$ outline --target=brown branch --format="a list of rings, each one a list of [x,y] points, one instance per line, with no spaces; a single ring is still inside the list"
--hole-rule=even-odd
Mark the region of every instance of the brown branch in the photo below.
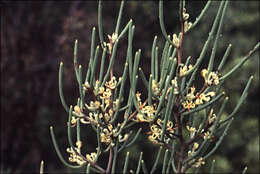
[[[202,88],[199,92],[199,93],[196,94],[196,98],[198,98],[201,94],[202,93],[204,92],[207,87],[207,83],[205,81],[204,84]]]
[[[108,162],[106,172],[105,170],[106,174],[108,174],[110,171],[113,157],[112,147],[110,147],[109,160]]]
[[[178,132],[176,133],[180,136],[178,138],[180,141],[181,148],[179,154],[179,158],[177,172],[178,174],[182,173],[183,162],[185,149],[186,145],[182,132],[181,114],[179,110],[180,108],[180,96],[178,95],[176,99],[176,105],[177,110],[175,111],[174,112],[174,116],[177,127]],[[184,36],[184,21],[181,21],[181,34],[182,32],[179,43],[179,47],[177,48],[178,62],[178,66],[180,65],[182,61],[181,62],[182,56],[182,52],[183,46],[182,48]]]
[[[178,94],[176,101],[176,108],[178,109],[173,110],[174,112],[174,118],[176,123],[177,129],[178,138],[180,142],[181,148],[179,154],[178,167],[177,172],[178,174],[182,173],[182,169],[183,163],[184,155],[186,144],[184,140],[183,133],[182,135],[182,130],[181,115],[179,111],[180,102],[179,97],[180,97]]]
[[[177,49],[178,61],[178,65],[182,64],[181,63],[182,51],[182,47],[184,36],[184,24],[182,21],[181,26],[181,34],[182,32],[179,43],[179,47]]]

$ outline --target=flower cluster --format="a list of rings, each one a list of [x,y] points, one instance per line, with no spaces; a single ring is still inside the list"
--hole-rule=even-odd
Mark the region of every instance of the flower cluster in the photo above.
[[[116,78],[113,76],[110,81],[106,82],[105,85],[106,86],[99,86],[99,83],[101,83],[97,80],[93,91],[95,100],[94,101],[90,101],[89,106],[86,102],[85,106],[86,108],[89,112],[89,119],[97,123],[99,116],[99,119],[105,119],[105,121],[109,121],[113,116],[115,110],[118,105],[119,101],[118,99],[114,99],[116,100],[114,102],[112,97],[113,91],[117,86],[121,80],[121,78],[119,78],[119,82],[117,82]]]
[[[103,42],[105,43],[103,43],[105,47],[109,47],[108,48],[109,53],[110,55],[113,47],[113,45],[118,39],[118,34],[117,33],[113,33],[111,37],[111,35],[108,35],[109,43]]]
[[[92,91],[87,83],[83,85],[85,91],[93,94],[94,100],[90,101],[89,103],[85,103],[84,107],[81,109],[78,105],[74,106],[73,114],[77,116],[72,115],[71,123],[73,127],[77,124],[77,120],[80,119],[80,122],[84,124],[91,124],[95,126],[100,129],[100,141],[106,145],[114,145],[114,138],[118,136],[119,142],[125,142],[128,137],[128,133],[123,136],[121,134],[117,135],[120,128],[120,122],[116,127],[109,123],[113,117],[116,109],[117,109],[119,103],[119,99],[113,100],[113,93],[115,89],[121,81],[121,78],[119,78],[118,82],[114,76],[109,81],[105,82],[104,86],[100,86],[100,82],[97,80]],[[95,154],[91,152],[86,158],[93,162]],[[74,159],[76,159],[75,154],[70,153],[73,155]],[[147,110],[147,108],[144,108],[144,111]],[[148,113],[148,111],[145,112]]]
[[[197,161],[193,166],[193,167],[197,168],[205,164],[205,162],[203,158],[201,156]]]
[[[97,159],[98,154],[95,152],[91,152],[90,154],[86,154],[86,159],[87,160],[83,159],[83,155],[82,157],[81,152],[82,143],[81,141],[77,141],[76,144],[77,147],[75,147],[76,151],[76,152],[74,151],[72,147],[68,148],[67,147],[67,152],[68,152],[70,156],[69,157],[69,161],[72,162],[79,164],[77,165],[82,165],[86,163],[86,160],[89,162],[90,162],[94,163]]]
[[[74,151],[72,147],[68,148],[67,147],[67,151],[69,154],[69,161],[72,162],[79,164],[77,165],[82,165],[86,163],[86,162],[83,158],[83,157],[79,155],[81,150],[82,144],[82,142],[78,141],[77,140],[76,145],[78,147],[75,147],[76,151],[76,152]]]
[[[156,106],[156,104],[150,105],[146,105],[146,103],[142,103],[141,100],[141,93],[137,92],[136,95],[137,100],[139,108],[141,112],[142,113],[137,113],[136,118],[135,117],[134,121],[139,122],[149,122],[153,121],[156,111],[157,104]]]
[[[105,128],[101,129],[100,138],[101,136],[101,142],[106,144],[107,145],[111,144],[113,146],[114,144],[112,140],[113,136],[116,132],[116,131],[110,123],[107,127],[108,128]]]
[[[219,77],[217,73],[216,72],[212,72],[208,73],[208,70],[204,69],[201,71],[201,75],[204,79],[206,84],[210,86],[213,85],[218,85],[219,83]]]
[[[185,98],[185,101],[183,102],[182,103],[183,108],[190,110],[190,109],[194,108],[199,105],[203,104],[205,102],[209,102],[211,98],[215,96],[215,92],[213,91],[205,93],[199,93],[195,95],[195,87],[191,87],[189,92],[187,94]]]
[[[179,75],[180,77],[185,75],[185,74],[187,71],[192,69],[193,65],[190,64],[188,67],[185,65],[181,64],[180,67]]]
[[[100,138],[102,143],[105,143],[103,144],[114,146],[115,144],[114,139],[117,135],[117,134],[120,129],[121,124],[119,122],[114,128],[112,124],[108,124],[106,128],[101,128]],[[123,142],[127,140],[128,136],[128,134],[125,134],[123,137],[120,133],[118,137],[119,142]]]
[[[152,130],[146,134],[151,134],[148,137],[148,139],[152,142],[156,144],[162,144],[162,141],[160,139],[162,135],[163,121],[160,119],[158,119],[156,123],[158,124],[153,124],[150,126],[150,130]],[[170,136],[174,133],[174,129],[172,121],[168,121],[166,125],[166,133],[168,136],[164,137],[163,143],[164,142],[168,143],[170,141],[170,137],[169,136]]]

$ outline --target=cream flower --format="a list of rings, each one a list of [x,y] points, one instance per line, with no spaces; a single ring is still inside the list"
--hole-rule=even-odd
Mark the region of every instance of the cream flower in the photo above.
[[[112,143],[112,141],[111,134],[112,134],[109,130],[105,128],[106,129],[102,129],[104,130],[100,133],[101,142],[107,144],[108,145]]]
[[[115,77],[113,76],[110,81],[106,82],[105,85],[106,87],[111,89],[115,89],[116,85],[117,85],[117,81]]]
[[[206,133],[205,131],[203,138],[204,140],[212,138],[210,136],[210,132],[208,130]]]
[[[218,85],[219,83],[219,78],[217,73],[215,72],[211,72],[208,74],[208,70],[207,69],[203,69],[201,72],[201,76],[206,80],[204,81],[208,84],[207,85],[211,86],[212,85]],[[208,77],[206,76],[208,75]]]
[[[160,87],[158,86],[161,84],[155,82],[157,81],[153,80],[152,80],[152,91],[155,95],[159,95],[160,91]]]
[[[149,137],[147,138],[154,143],[157,144],[159,144],[159,141],[158,141],[162,133],[161,127],[160,129],[157,125],[153,124],[150,128],[151,130],[152,131],[148,133],[152,135],[147,136]]]
[[[212,108],[209,115],[209,120],[208,118],[209,124],[213,123],[216,119],[216,115],[213,113],[214,111]]]
[[[183,108],[188,109],[190,112],[190,109],[195,108],[196,104],[195,106],[195,102],[194,104],[193,101],[190,101],[186,100],[186,101],[182,103]]]
[[[178,38],[176,34],[173,34],[173,43],[177,49],[180,45],[179,46],[180,42],[180,38],[182,37],[182,32],[180,32]]]
[[[194,165],[195,168],[197,168],[205,164],[205,162],[201,156],[196,163]]]
[[[81,115],[82,113],[82,111],[78,105],[74,106],[74,111],[77,115]]]
[[[183,8],[183,20],[186,20],[184,21],[188,20],[189,16],[188,12],[187,14],[186,12],[186,8]]]
[[[111,35],[108,35],[109,40],[113,43],[117,40],[118,36],[118,34],[117,33],[113,33],[111,37]]]
[[[105,93],[105,89],[102,85],[102,87],[99,87],[99,94],[103,95],[104,91]]]
[[[180,68],[179,74],[180,76],[184,76],[186,72],[190,70],[190,68],[191,70],[193,66],[191,65],[190,65],[187,67],[186,65],[182,65]]]
[[[77,123],[77,118],[73,116],[72,117],[71,122],[72,126],[75,126]]]
[[[69,155],[69,161],[72,162],[79,164],[77,165],[82,165],[86,163],[86,161],[80,156],[76,154],[76,153],[72,148],[71,146],[69,149],[68,147],[66,151],[69,153],[70,157]],[[78,151],[80,150],[76,148],[77,152]]]
[[[191,101],[196,98],[194,94],[195,92],[195,87],[191,87],[190,90],[190,91],[191,92],[187,93],[186,98],[187,100]]]
[[[196,151],[198,149],[199,145],[196,141],[193,145],[193,149],[191,150]]]
[[[208,78],[207,84],[210,85],[218,85],[219,83],[219,79],[218,75],[214,72],[210,72]]]
[[[195,104],[198,105],[202,104],[205,102],[203,101],[208,102],[209,102],[211,97],[214,97],[215,96],[215,92],[211,91],[211,92],[206,93],[208,94],[201,93],[197,98],[195,101]]]
[[[93,152],[90,154],[86,154],[86,156],[87,160],[93,163],[94,163],[97,158],[97,153]]]
[[[188,125],[186,125],[186,129],[190,132],[190,136],[191,138],[195,135],[196,131],[197,131],[195,127],[191,127]]]
[[[185,21],[184,24],[184,33],[185,33],[191,28],[192,24],[192,22]]]
[[[168,132],[173,134],[174,132],[173,123],[170,121],[168,121],[166,131],[168,131]]]

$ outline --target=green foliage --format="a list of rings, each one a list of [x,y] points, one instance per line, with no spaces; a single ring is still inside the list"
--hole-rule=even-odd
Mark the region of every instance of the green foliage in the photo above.
[[[249,58],[259,47],[259,43],[226,72],[222,70],[230,53],[231,45],[228,46],[217,66],[215,60],[221,35],[225,15],[229,1],[221,1],[208,36],[198,57],[193,66],[191,62],[192,58],[188,57],[184,63],[183,46],[186,42],[186,38],[205,15],[211,3],[209,0],[193,24],[189,20],[189,15],[185,7],[185,0],[179,2],[179,21],[181,31],[177,34],[168,35],[165,26],[163,12],[163,2],[159,0],[159,17],[160,25],[165,41],[163,50],[159,54],[157,36],[154,37],[151,53],[151,72],[148,80],[139,65],[142,54],[141,49],[137,50],[133,57],[133,39],[135,27],[131,18],[121,31],[120,26],[125,1],[121,2],[118,16],[113,34],[108,35],[108,43],[104,39],[102,15],[102,1],[98,5],[98,32],[100,44],[96,46],[96,30],[93,26],[91,40],[90,59],[84,82],[82,72],[82,66],[78,64],[78,40],[75,41],[74,50],[74,67],[76,79],[79,87],[79,97],[77,103],[73,106],[68,107],[64,98],[62,85],[63,63],[60,63],[59,76],[59,93],[63,107],[69,114],[67,125],[69,147],[67,151],[70,156],[68,160],[76,165],[66,162],[59,149],[52,126],[50,128],[53,143],[58,156],[65,166],[72,168],[86,168],[86,172],[110,173],[119,172],[127,173],[131,171],[137,173],[141,170],[145,173],[153,173],[159,171],[163,173],[183,173],[191,171],[199,172],[201,166],[205,164],[205,160],[211,156],[218,148],[227,134],[234,117],[246,98],[254,76],[250,76],[244,89],[239,99],[231,113],[222,113],[229,99],[223,87],[224,82],[246,62]],[[124,151],[136,142],[141,133],[142,128],[135,132],[136,126],[143,127],[147,125],[150,130],[146,132],[149,140],[159,148],[157,155],[154,162],[149,162],[149,168],[144,158],[145,154],[140,153],[134,169],[128,169],[134,165],[129,163],[130,152],[126,153],[123,166],[117,167],[119,152]],[[114,75],[114,65],[117,58],[118,44],[127,34],[128,44],[123,71],[118,81]],[[96,152],[84,153],[81,147],[86,146],[86,142],[81,140],[81,128],[86,126],[96,132],[96,139],[97,145]],[[223,157],[219,159],[214,159],[209,172],[213,173],[220,165],[229,171],[230,167]],[[142,80],[147,91],[145,96],[138,91],[137,84]],[[99,49],[103,49],[100,67],[98,67]],[[194,82],[199,78],[203,79],[203,83],[199,86]],[[72,129],[76,129],[76,146],[72,133]],[[125,85],[128,81],[130,85],[129,91],[125,91]],[[104,67],[105,58],[109,61],[108,68]],[[106,163],[105,167],[98,164],[101,159]],[[206,58],[211,46],[212,50],[208,60]],[[85,101],[85,96],[91,96],[90,100]],[[206,68],[202,68],[202,64],[208,62]],[[99,78],[96,78],[96,73],[99,68]],[[104,154],[109,154],[106,160]],[[222,115],[227,115],[223,119]]]

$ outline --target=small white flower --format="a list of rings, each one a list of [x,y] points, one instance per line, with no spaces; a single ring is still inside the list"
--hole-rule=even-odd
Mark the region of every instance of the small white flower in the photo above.
[[[113,33],[111,38],[111,35],[108,35],[109,40],[113,43],[115,43],[116,39],[117,41],[118,35],[117,33]]]
[[[176,34],[173,34],[173,44],[176,45],[174,46],[178,48],[179,46],[180,38],[181,34],[180,32],[179,36],[178,38]]]
[[[184,31],[185,33],[189,30],[192,25],[192,23],[190,22],[185,21],[184,24]]]
[[[184,21],[187,21],[189,17],[189,14],[185,12],[187,11],[185,10],[187,9],[183,8],[183,17]]]

